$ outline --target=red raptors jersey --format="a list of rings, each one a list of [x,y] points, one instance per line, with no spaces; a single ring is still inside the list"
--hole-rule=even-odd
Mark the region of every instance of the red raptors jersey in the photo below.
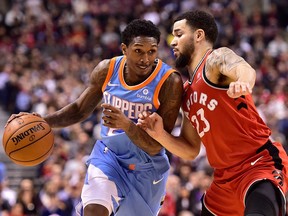
[[[266,125],[260,117],[252,100],[252,96],[248,95],[233,99],[227,95],[228,87],[218,86],[210,82],[205,75],[205,62],[210,52],[207,52],[195,70],[191,83],[187,82],[184,84],[185,90],[184,100],[182,106],[185,116],[189,119],[201,138],[202,143],[205,145],[208,159],[211,166],[218,169],[227,168],[239,165],[242,161],[247,159],[251,156],[255,155],[257,149],[267,142],[271,133],[270,129]]]

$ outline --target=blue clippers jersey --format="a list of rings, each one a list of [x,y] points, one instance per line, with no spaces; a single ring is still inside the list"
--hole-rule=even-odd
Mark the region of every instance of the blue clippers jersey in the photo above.
[[[154,112],[158,109],[159,105],[158,96],[160,89],[163,83],[167,78],[174,70],[169,66],[158,59],[157,65],[152,74],[143,82],[137,85],[133,86],[129,86],[125,83],[123,74],[126,60],[126,56],[120,56],[112,59],[110,64],[109,71],[104,84],[102,88],[104,102],[112,105],[122,110],[125,114],[125,115],[136,123],[138,118],[138,114],[145,110],[148,111]],[[114,136],[124,132],[106,127],[102,125],[101,132],[102,138],[109,136]]]
[[[165,195],[165,188],[168,175],[169,163],[164,147],[157,155],[151,156],[133,143],[123,130],[117,130],[101,125],[101,135],[102,139],[97,141],[86,164],[91,164],[99,169],[112,181],[116,184],[118,192],[118,196],[122,198],[119,202],[115,202],[113,209],[115,215],[126,215],[155,216],[159,210],[161,201]],[[152,74],[146,80],[139,84],[134,86],[130,86],[125,83],[123,74],[126,61],[126,56],[120,56],[111,59],[108,73],[105,81],[102,87],[104,102],[112,105],[120,109],[128,117],[136,123],[140,112],[147,110],[154,112],[159,108],[160,104],[158,97],[161,87],[170,74],[176,71],[160,60],[157,60],[157,64]]]

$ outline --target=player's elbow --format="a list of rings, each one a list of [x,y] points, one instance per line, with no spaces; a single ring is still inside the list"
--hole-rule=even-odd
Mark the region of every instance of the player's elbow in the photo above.
[[[192,149],[194,150],[187,151],[187,152],[183,158],[182,156],[183,159],[188,160],[194,160],[199,154],[200,150],[198,150]]]
[[[190,160],[194,160],[198,155],[200,151],[201,144],[201,140],[199,136],[198,136],[196,132],[193,136],[182,136],[182,153],[183,151],[185,155],[186,153],[186,159]]]
[[[197,141],[197,144],[191,144],[182,150],[183,154],[182,153],[182,158],[188,160],[193,160],[199,155],[200,151],[200,142],[198,143]]]

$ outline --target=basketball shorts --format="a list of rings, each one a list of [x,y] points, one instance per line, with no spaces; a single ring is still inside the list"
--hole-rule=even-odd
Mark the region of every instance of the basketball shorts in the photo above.
[[[156,216],[160,210],[163,201],[165,197],[166,189],[166,184],[169,170],[162,173],[155,169],[148,163],[141,165],[137,164],[132,171],[129,166],[119,162],[119,161],[113,152],[104,145],[101,141],[98,141],[93,150],[93,156],[89,161],[86,177],[81,196],[83,208],[89,204],[99,204],[104,206],[108,209],[110,214],[113,212],[115,216],[126,216],[130,215],[145,216]]]
[[[214,173],[214,179],[211,185],[204,194],[203,200],[203,204],[208,211],[213,215],[224,216],[235,216],[244,215],[246,194],[253,185],[259,181],[264,180],[270,180],[279,190],[282,195],[282,200],[286,203],[285,195],[287,188],[287,168],[288,166],[287,155],[280,143],[272,143],[269,141],[264,146],[255,156],[250,158],[239,166],[227,169],[219,170],[216,169]]]
[[[109,212],[109,216],[112,212],[113,201],[118,202],[122,198],[118,197],[118,196],[116,184],[112,181],[110,181],[106,175],[98,168],[91,164],[90,164],[87,171],[86,183],[84,184],[81,195],[82,202],[83,208],[89,204],[99,204],[107,208]]]

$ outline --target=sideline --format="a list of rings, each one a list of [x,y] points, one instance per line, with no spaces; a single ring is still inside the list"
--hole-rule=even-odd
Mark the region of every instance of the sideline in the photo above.
[[[4,131],[4,127],[6,123],[7,119],[8,121],[9,116],[2,108],[1,106],[0,109],[0,136],[1,140],[0,153],[4,153],[3,148],[2,140]]]

